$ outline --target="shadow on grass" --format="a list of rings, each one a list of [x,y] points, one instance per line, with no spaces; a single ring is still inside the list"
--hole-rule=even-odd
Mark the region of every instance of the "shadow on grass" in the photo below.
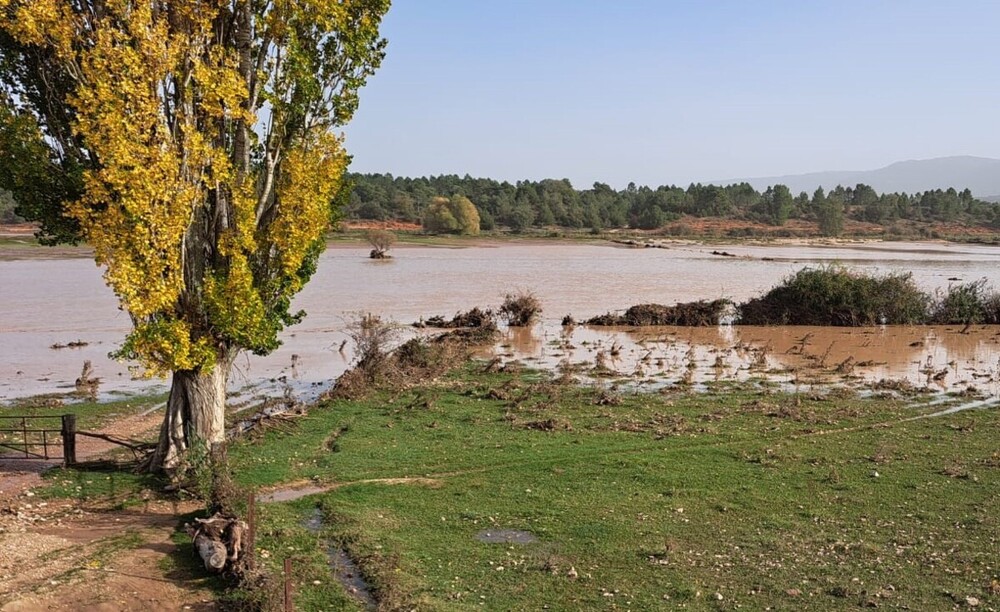
[[[80,502],[85,501],[108,500],[116,503],[114,508],[122,509],[143,503],[150,498],[147,492],[162,490],[166,482],[161,476],[139,472],[137,463],[115,463],[102,461],[78,464],[72,467],[56,467],[41,474],[46,484],[36,490],[36,494],[43,498],[52,499],[71,499]]]

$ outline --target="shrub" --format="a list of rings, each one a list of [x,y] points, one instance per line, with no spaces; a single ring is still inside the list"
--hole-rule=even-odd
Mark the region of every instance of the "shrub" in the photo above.
[[[850,270],[841,266],[834,265],[822,268],[806,268],[789,277],[762,297],[752,299],[740,305],[738,323],[746,325],[809,325],[860,326],[882,324],[914,324],[926,322],[930,297],[916,287],[910,274],[892,274],[877,276]]]
[[[374,381],[383,376],[390,348],[398,336],[398,329],[392,324],[382,320],[379,316],[368,313],[362,315],[354,322],[349,325],[347,333],[355,345],[356,369],[363,373],[369,381]]]
[[[720,324],[732,305],[729,300],[719,299],[709,302],[704,300],[690,303],[679,303],[673,306],[667,306],[656,304],[643,304],[630,307],[623,315],[605,314],[587,320],[585,324],[603,326],[609,325],[640,326],[667,325],[672,326],[715,326]]]
[[[394,233],[384,230],[377,229],[366,232],[365,238],[372,247],[370,254],[371,259],[385,259],[390,257],[387,253],[390,248],[396,243],[396,237]]]
[[[977,324],[981,323],[994,324],[1000,322],[1000,295],[987,287],[985,279],[969,283],[950,286],[946,292],[937,294],[931,307],[930,322],[937,324]]]
[[[542,311],[541,303],[531,292],[520,292],[516,294],[507,294],[499,310],[500,316],[506,321],[509,326],[516,327],[521,327],[530,325],[535,321]]]

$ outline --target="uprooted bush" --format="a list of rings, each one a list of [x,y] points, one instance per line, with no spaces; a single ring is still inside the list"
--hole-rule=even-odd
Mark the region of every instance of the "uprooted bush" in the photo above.
[[[594,317],[586,321],[587,325],[606,326],[653,326],[657,325],[698,327],[719,325],[727,314],[732,305],[731,301],[724,299],[710,301],[705,300],[668,306],[657,304],[643,304],[630,307],[621,315],[610,313]]]
[[[452,319],[448,320],[439,315],[413,323],[413,327],[422,328],[426,327],[446,329],[467,328],[482,328],[495,327],[495,314],[490,310],[483,310],[478,307],[476,307],[466,312],[459,312]]]
[[[918,324],[927,322],[930,297],[916,287],[910,274],[890,274],[878,276],[855,271],[836,265],[819,268],[806,268],[792,275],[761,297],[752,299],[740,305],[738,323],[746,325],[807,325],[830,326],[862,326],[882,324]]]
[[[498,332],[496,325],[490,322],[479,327],[460,328],[430,337],[414,337],[390,351],[387,344],[390,334],[380,328],[388,326],[376,317],[374,321],[364,319],[354,328],[365,333],[352,332],[359,356],[354,367],[343,374],[324,397],[356,399],[375,389],[390,386],[401,387],[441,375],[469,359],[477,347],[494,341]],[[361,351],[359,338],[367,349]]]
[[[535,295],[530,292],[519,292],[515,294],[507,294],[499,310],[500,316],[512,327],[525,327],[531,325],[542,312],[541,303]]]
[[[374,382],[378,375],[383,369],[391,347],[395,342],[398,336],[398,328],[390,322],[383,321],[378,315],[367,313],[361,315],[358,320],[348,326],[348,334],[355,346],[356,368],[366,374],[370,382]]]

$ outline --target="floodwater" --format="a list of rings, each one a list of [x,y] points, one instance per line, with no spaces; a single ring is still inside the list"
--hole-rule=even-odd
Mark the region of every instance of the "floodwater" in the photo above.
[[[1000,249],[984,246],[929,243],[862,243],[842,245],[739,245],[667,243],[665,248],[629,248],[608,244],[509,242],[465,247],[396,247],[390,261],[369,260],[367,246],[337,246],[324,252],[317,274],[293,304],[309,313],[304,322],[282,333],[283,347],[268,357],[241,356],[232,378],[232,389],[247,398],[254,394],[290,392],[308,399],[323,389],[351,363],[345,328],[358,312],[372,312],[405,325],[424,317],[452,314],[475,306],[496,307],[507,292],[533,291],[544,305],[543,321],[531,330],[510,330],[495,350],[504,357],[587,372],[599,358],[607,375],[629,376],[658,384],[765,377],[790,384],[816,384],[835,374],[866,382],[889,379],[946,389],[974,386],[992,394],[1000,383],[1000,328],[976,327],[962,334],[959,327],[819,328],[656,328],[633,330],[577,327],[569,333],[558,326],[566,313],[578,320],[641,303],[670,303],[722,297],[740,301],[762,293],[798,269],[838,261],[868,271],[911,272],[922,289],[931,290],[982,279],[1000,287]],[[107,358],[129,330],[129,320],[90,259],[40,257],[0,260],[0,401],[39,394],[71,391],[85,360],[92,360],[104,396],[166,387],[166,380],[134,380],[126,366]],[[736,257],[713,256],[712,251],[724,251]],[[50,348],[79,342],[74,348]]]

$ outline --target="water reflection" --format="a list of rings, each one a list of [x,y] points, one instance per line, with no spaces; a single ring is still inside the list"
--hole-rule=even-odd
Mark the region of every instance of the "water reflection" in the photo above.
[[[743,381],[754,379],[797,385],[853,384],[866,386],[884,382],[942,390],[966,389],[970,386],[994,395],[1000,383],[1000,326],[976,326],[963,333],[961,326],[928,326],[867,328],[721,326],[713,328],[598,328],[583,326],[560,329],[549,323],[530,329],[520,329],[506,334],[497,354],[548,368],[572,366],[572,370],[586,377],[634,378],[652,386],[700,384],[720,380]]]
[[[641,329],[562,329],[558,323],[568,313],[578,320],[642,303],[672,303],[719,297],[743,300],[761,293],[803,266],[842,261],[875,272],[911,272],[922,289],[932,291],[960,279],[967,282],[983,278],[1000,287],[1000,250],[984,246],[905,243],[830,245],[704,245],[676,242],[663,249],[628,249],[599,244],[510,243],[455,249],[399,246],[390,263],[370,260],[365,246],[340,246],[324,252],[317,274],[292,305],[309,313],[304,322],[282,333],[283,346],[268,357],[242,357],[233,374],[231,388],[244,394],[281,393],[287,388],[306,399],[319,393],[351,363],[349,346],[341,351],[352,312],[375,312],[404,326],[423,317],[452,314],[475,306],[496,307],[505,293],[531,289],[543,303],[545,319],[533,329],[508,331],[499,352],[551,366],[563,362],[589,368],[599,358],[617,373],[659,381],[732,379],[743,380],[762,375],[791,382],[850,375],[866,380],[901,377],[914,384],[951,388],[966,383],[993,389],[998,363],[996,329],[977,328],[966,334],[950,328],[900,328],[852,330],[795,328]],[[22,259],[0,262],[0,286],[6,288],[0,318],[0,400],[72,390],[84,360],[91,360],[104,395],[166,386],[163,380],[133,380],[126,366],[108,358],[126,336],[131,322],[101,278],[101,270],[88,259]],[[49,347],[81,340],[86,346],[56,350]],[[712,256],[712,249],[736,253],[736,258]],[[829,373],[838,366],[848,374]]]

